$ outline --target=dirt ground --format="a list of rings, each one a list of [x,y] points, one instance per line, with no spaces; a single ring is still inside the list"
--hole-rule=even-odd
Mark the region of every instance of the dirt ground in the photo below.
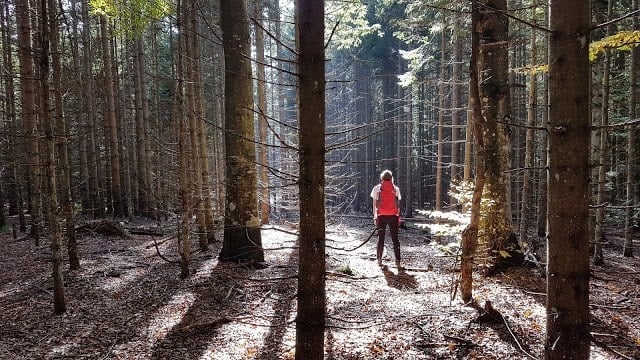
[[[65,273],[67,312],[62,315],[53,314],[49,251],[46,238],[38,248],[28,239],[14,239],[9,232],[0,236],[0,359],[294,359],[296,300],[296,239],[292,229],[273,228],[263,230],[262,237],[268,267],[258,270],[216,261],[220,243],[205,253],[195,251],[191,266],[193,274],[186,280],[179,279],[179,265],[160,259],[154,245],[154,237],[164,258],[177,261],[177,242],[169,236],[106,236],[95,233],[85,234],[78,240],[83,269]],[[502,320],[484,321],[476,310],[463,305],[453,291],[457,273],[453,258],[436,249],[428,235],[415,229],[402,230],[400,236],[406,272],[398,272],[392,258],[386,258],[387,267],[380,269],[375,262],[375,239],[355,251],[349,251],[366,239],[373,229],[369,224],[331,223],[327,233],[327,302],[326,359],[538,359],[542,357],[545,321],[544,277],[534,268],[515,268],[493,277],[475,279],[475,297],[481,305],[488,299],[503,316]],[[613,234],[605,249],[606,265],[593,268],[591,281],[592,343],[591,359],[640,359],[640,273],[639,260],[621,257],[619,235]]]

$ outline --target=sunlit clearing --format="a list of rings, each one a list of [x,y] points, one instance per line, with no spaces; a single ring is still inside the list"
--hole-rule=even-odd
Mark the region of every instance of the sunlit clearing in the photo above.
[[[200,283],[203,281],[208,279],[212,275],[213,271],[218,264],[217,258],[213,258],[203,262],[199,268],[197,269],[196,273],[192,275],[191,280],[196,283]]]
[[[147,330],[147,336],[149,340],[148,346],[151,346],[157,342],[163,340],[167,335],[176,325],[180,323],[191,307],[194,303],[196,299],[194,294],[190,292],[176,294],[167,304],[158,310],[154,318],[150,320]]]

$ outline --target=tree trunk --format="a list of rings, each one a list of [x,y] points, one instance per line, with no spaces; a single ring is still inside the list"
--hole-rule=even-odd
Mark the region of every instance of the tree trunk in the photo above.
[[[443,195],[443,178],[444,156],[444,132],[445,94],[445,82],[446,66],[445,57],[446,49],[444,32],[443,30],[441,37],[441,48],[440,71],[440,78],[438,86],[438,128],[437,132],[438,136],[437,141],[436,181],[435,188],[435,211],[442,211]]]
[[[187,44],[188,40],[187,29],[187,17],[186,13],[189,6],[189,0],[179,2],[177,10],[178,18],[176,26],[180,31],[178,38],[176,100],[174,104],[175,117],[178,122],[179,182],[180,220],[178,233],[179,247],[181,258],[180,264],[181,272],[180,276],[184,279],[190,275],[189,265],[191,256],[190,226],[191,226],[193,190],[191,186],[191,175],[190,171],[191,147],[189,132],[189,115],[190,109],[186,94],[188,85],[187,72]]]
[[[40,222],[42,213],[40,157],[39,150],[36,111],[35,75],[31,31],[31,8],[29,0],[16,0],[16,18],[18,47],[18,53],[20,72],[21,101],[20,106],[21,111],[20,116],[23,122],[27,143],[29,163],[28,172],[28,177],[30,194],[29,199],[29,209],[31,213],[31,227],[30,234],[34,239],[36,246],[39,245]]]
[[[52,116],[52,105],[50,99],[49,83],[50,67],[49,59],[50,53],[50,32],[49,13],[48,4],[49,0],[39,0],[39,28],[40,40],[38,56],[38,72],[40,84],[40,112],[44,133],[44,147],[45,153],[43,170],[45,180],[44,194],[47,206],[46,211],[48,219],[48,229],[50,236],[50,245],[52,260],[52,272],[54,299],[54,313],[59,314],[65,313],[66,309],[62,268],[62,233],[60,227],[58,211],[58,197],[57,180],[55,136],[54,132],[55,120]]]
[[[483,152],[477,150],[475,162],[475,179],[470,211],[470,221],[462,235],[461,243],[460,292],[461,300],[465,303],[473,302],[473,277],[474,259],[477,252],[481,200],[484,187],[484,165]],[[469,86],[469,110],[470,120],[466,128],[473,127],[476,149],[484,149],[483,131],[484,120],[482,116],[479,92],[479,76],[477,63],[479,50],[480,33],[475,31],[479,18],[479,5],[473,2],[471,12],[472,24],[471,54],[469,70],[470,75]],[[470,153],[470,136],[471,130],[467,130],[467,143],[465,152]],[[465,159],[465,169],[470,168],[471,159]],[[470,171],[465,171],[465,182],[468,174],[470,182]]]
[[[531,48],[530,52],[531,60],[530,81],[528,98],[527,121],[527,126],[525,144],[525,150],[524,167],[522,193],[521,220],[520,218],[519,240],[520,246],[523,248],[529,244],[528,235],[533,213],[533,199],[532,195],[533,189],[533,172],[535,148],[534,137],[534,130],[533,128],[536,124],[537,98],[537,74],[536,67],[537,45],[536,32],[531,30]]]
[[[63,112],[63,104],[61,84],[62,70],[59,48],[59,40],[58,17],[56,9],[56,0],[49,0],[49,35],[51,47],[52,75],[52,86],[54,102],[54,108],[53,117],[55,147],[58,159],[59,166],[57,170],[59,177],[59,183],[60,203],[65,221],[65,230],[70,270],[76,270],[80,269],[80,261],[78,253],[77,242],[75,231],[74,204],[71,189],[71,182],[70,165],[68,151],[68,135],[66,129],[67,128]]]
[[[119,146],[118,119],[116,111],[115,82],[113,71],[112,57],[109,42],[111,32],[108,29],[108,20],[106,16],[100,16],[100,23],[101,45],[105,82],[104,87],[107,105],[106,110],[106,127],[109,153],[110,155],[109,163],[111,178],[111,200],[113,216],[117,218],[125,215],[125,204],[123,198],[123,192],[121,174],[121,156]]]
[[[546,130],[539,133],[540,151],[540,159],[539,166],[544,168],[545,172],[540,177],[538,187],[538,191],[539,195],[538,199],[537,218],[537,234],[539,238],[543,238],[547,236],[548,204],[548,179],[546,171],[548,168],[548,138]],[[549,115],[548,110],[548,78],[547,74],[543,74],[544,94],[542,98],[542,115],[541,124],[548,124]]]
[[[590,350],[589,281],[589,243],[588,239],[589,191],[590,94],[589,90],[590,72],[588,55],[590,22],[590,3],[578,0],[553,0],[550,4],[550,17],[551,37],[549,51],[549,162],[548,190],[549,194],[549,226],[548,249],[545,359],[588,359]]]
[[[259,196],[261,225],[269,224],[270,210],[270,201],[268,168],[269,164],[268,159],[267,134],[267,110],[266,87],[264,44],[264,37],[262,27],[262,11],[263,9],[262,0],[255,0],[254,3],[256,24],[255,29],[256,62],[257,76],[257,92],[258,106],[256,110],[259,120],[259,175],[260,179],[259,184],[260,194]]]
[[[628,130],[627,145],[626,193],[625,235],[623,254],[626,257],[634,257],[633,244],[634,211],[636,203],[635,201],[637,190],[637,185],[635,185],[637,162],[637,129],[633,126],[629,126]],[[639,93],[638,84],[638,71],[640,71],[640,49],[636,46],[631,50],[630,69],[630,88],[629,111],[629,119],[636,119]],[[637,17],[633,17],[633,26],[634,30],[640,30],[640,21]],[[632,10],[638,9],[638,0],[632,0]]]
[[[453,46],[452,97],[452,118],[451,122],[452,126],[451,133],[451,182],[457,183],[461,180],[459,175],[460,171],[460,130],[461,118],[463,113],[462,100],[462,73],[463,51],[463,40],[460,27],[461,21],[461,14],[457,12],[454,15]],[[451,197],[452,205],[458,201]]]
[[[508,18],[501,12],[506,11],[506,0],[482,0],[476,29],[480,32],[480,42],[478,56],[478,87],[483,120],[483,146],[476,151],[483,153],[485,177],[485,186],[483,190],[483,197],[490,200],[483,209],[483,223],[481,227],[483,244],[486,248],[488,261],[486,271],[490,273],[505,261],[504,250],[513,255],[513,250],[506,248],[508,239],[512,232],[509,216],[509,204],[507,200],[507,188],[504,175],[508,163],[506,126],[510,121],[510,89],[508,69]]]
[[[149,180],[150,166],[150,162],[148,158],[149,153],[147,147],[149,146],[147,138],[148,122],[148,107],[147,103],[145,73],[146,75],[145,63],[144,44],[142,36],[137,36],[133,41],[133,57],[134,67],[133,71],[134,75],[135,91],[135,143],[137,170],[137,207],[136,212],[145,217],[150,217],[151,213],[151,186]]]
[[[609,170],[609,143],[607,127],[609,123],[609,101],[610,95],[611,49],[605,49],[603,63],[602,84],[601,125],[599,141],[598,165],[598,180],[596,202],[595,228],[593,254],[593,261],[594,265],[602,265],[604,261],[602,245],[605,240],[604,231],[606,212],[606,203],[607,195],[606,191],[607,174]],[[607,20],[611,18],[612,12],[613,1],[609,0],[607,3]],[[611,26],[607,26],[606,36],[611,35]]]
[[[82,21],[84,26],[82,28],[82,74],[81,78],[82,104],[84,124],[87,128],[87,153],[88,177],[87,190],[89,194],[88,209],[83,209],[84,212],[89,214],[96,218],[102,218],[105,214],[105,205],[103,200],[104,190],[100,185],[100,159],[96,137],[97,129],[95,125],[98,119],[94,99],[94,78],[92,70],[92,49],[90,36],[91,32],[91,18],[89,15],[89,3],[82,1]]]
[[[250,59],[251,52],[248,21],[245,0],[221,0],[220,5],[225,62],[225,129],[226,167],[224,240],[219,259],[229,261],[264,261],[257,204],[257,190],[256,159],[254,140],[254,125],[252,89],[252,75]]]
[[[298,95],[299,107],[299,128],[305,130],[300,132],[300,177],[299,181],[300,199],[300,222],[298,288],[298,309],[296,323],[296,351],[295,358],[299,360],[320,360],[324,358],[324,336],[326,307],[325,284],[325,221],[324,198],[325,181],[324,177],[325,149],[325,63],[324,40],[324,1],[312,0],[297,0],[296,5],[296,17],[298,21],[296,35],[299,81]]]

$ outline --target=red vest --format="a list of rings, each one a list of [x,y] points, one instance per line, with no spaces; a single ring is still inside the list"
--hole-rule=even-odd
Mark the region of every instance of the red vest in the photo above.
[[[380,188],[380,194],[379,192],[377,211],[378,215],[398,215],[399,211],[396,205],[396,197],[397,197],[394,185],[393,185],[392,181],[382,181]]]

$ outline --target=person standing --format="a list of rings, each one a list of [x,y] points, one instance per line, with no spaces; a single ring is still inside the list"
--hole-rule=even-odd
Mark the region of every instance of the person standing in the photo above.
[[[373,215],[374,223],[378,229],[377,260],[379,266],[382,266],[382,256],[384,247],[386,227],[389,226],[389,231],[392,239],[393,247],[396,263],[398,270],[402,270],[401,263],[400,246],[398,236],[398,231],[400,219],[399,204],[401,197],[400,189],[393,183],[393,173],[389,170],[383,170],[380,175],[380,183],[373,188],[371,194],[373,201]]]

